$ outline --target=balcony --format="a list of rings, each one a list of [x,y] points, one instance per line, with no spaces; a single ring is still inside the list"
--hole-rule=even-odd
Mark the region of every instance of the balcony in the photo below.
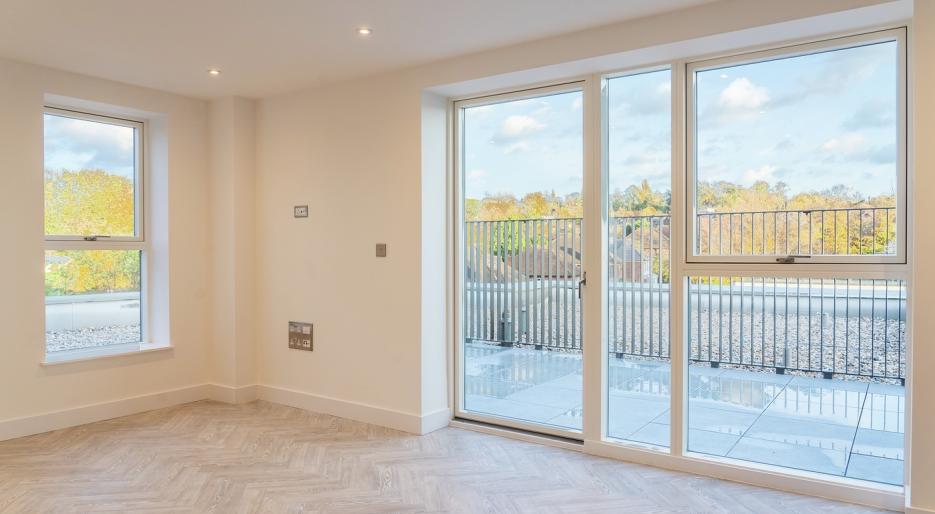
[[[689,367],[688,451],[897,485],[903,484],[904,387],[897,385],[855,380],[830,380],[789,373],[781,374],[694,364]],[[580,352],[547,351],[474,342],[465,345],[465,408],[486,414],[561,427],[582,428],[582,357]],[[612,411],[626,414],[610,417],[607,435],[617,439],[664,447],[669,446],[669,363],[657,360],[613,357],[609,359],[608,400]]]
[[[902,281],[877,279],[693,276],[688,280],[689,451],[710,454],[892,484],[902,484],[904,384],[906,365],[906,286]],[[467,410],[572,429],[581,429],[581,349],[582,305],[579,296],[582,251],[581,218],[466,222],[465,226],[465,285],[463,303],[465,350],[465,406]],[[662,447],[669,444],[669,216],[610,217],[608,231],[607,333],[609,374],[609,436]],[[895,255],[895,208],[870,208],[701,214],[696,217],[697,250],[700,255]]]

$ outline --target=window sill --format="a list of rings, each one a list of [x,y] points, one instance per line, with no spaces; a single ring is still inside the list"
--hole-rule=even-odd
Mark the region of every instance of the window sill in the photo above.
[[[50,353],[46,353],[43,361],[39,364],[42,366],[50,366],[118,357],[171,350],[175,348],[170,344],[151,344],[135,343],[133,344],[125,344],[94,348],[65,351]]]

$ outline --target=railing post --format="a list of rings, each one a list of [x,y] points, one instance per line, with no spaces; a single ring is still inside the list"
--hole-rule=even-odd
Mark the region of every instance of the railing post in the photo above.
[[[500,319],[500,337],[501,345],[510,347],[513,346],[513,323],[509,309],[504,309],[501,314]]]

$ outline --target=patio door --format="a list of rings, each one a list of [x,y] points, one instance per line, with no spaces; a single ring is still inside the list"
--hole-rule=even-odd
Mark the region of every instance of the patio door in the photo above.
[[[910,293],[907,139],[906,32],[896,29],[593,76],[580,82],[455,102],[456,295],[456,416],[581,440],[607,452],[639,448],[639,454],[725,469],[744,467],[766,484],[776,472],[837,485],[841,482],[896,491],[904,482],[906,394],[910,357],[907,325]]]
[[[459,335],[457,339],[457,413],[460,417],[580,439],[583,413],[583,307],[581,286],[584,281],[585,151],[584,82],[456,102],[455,106],[458,190]]]

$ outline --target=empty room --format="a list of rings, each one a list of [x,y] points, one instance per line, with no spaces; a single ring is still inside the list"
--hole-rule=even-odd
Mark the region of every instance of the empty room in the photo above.
[[[0,351],[0,513],[119,512],[320,513],[717,513],[878,512],[935,513],[935,345],[926,340],[935,330],[935,238],[927,234],[935,203],[935,0],[243,0],[0,0]]]

